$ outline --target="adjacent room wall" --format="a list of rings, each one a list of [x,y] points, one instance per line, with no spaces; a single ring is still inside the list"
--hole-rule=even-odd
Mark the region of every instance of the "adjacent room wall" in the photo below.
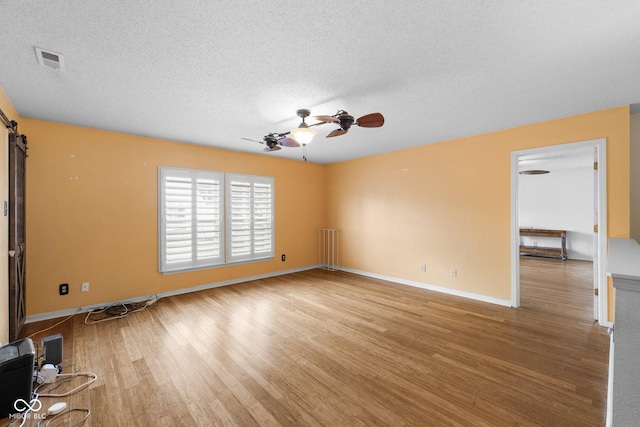
[[[607,110],[383,154],[327,166],[328,226],[340,229],[342,233],[342,265],[348,269],[492,297],[504,301],[511,299],[510,163],[512,151],[601,138],[607,138],[607,205],[609,237],[629,237],[629,106]],[[426,264],[426,272],[421,271],[421,264]],[[458,273],[453,277],[452,268]]]
[[[594,172],[593,167],[584,167],[571,169],[553,170],[548,174],[540,175],[519,175],[519,208],[520,228],[526,228],[567,230],[567,255],[569,259],[593,261],[594,187]],[[554,238],[532,237],[522,237],[521,241],[525,244],[552,247],[560,247],[560,239]]]
[[[27,268],[27,312],[29,316],[165,292],[308,267],[317,264],[317,229],[324,225],[325,182],[323,166],[309,163],[217,149],[201,146],[21,118],[20,125],[29,141],[26,184]],[[275,177],[276,258],[269,261],[164,275],[158,272],[157,176],[159,165],[271,176]],[[62,283],[69,283],[69,295],[59,296],[57,286]],[[82,282],[90,282],[90,292],[80,292]],[[281,261],[280,254],[287,254],[286,262]]]

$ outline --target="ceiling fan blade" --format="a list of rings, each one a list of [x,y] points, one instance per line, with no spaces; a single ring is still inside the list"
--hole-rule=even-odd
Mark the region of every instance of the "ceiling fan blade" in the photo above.
[[[265,152],[271,152],[281,150],[281,147],[276,145],[272,148],[266,147],[262,150]]]
[[[314,116],[312,117],[313,119],[321,121],[325,123],[339,123],[339,119],[335,117],[326,115],[322,115],[318,116]]]
[[[332,137],[339,136],[347,133],[348,131],[349,130],[337,129],[331,132],[326,136],[327,138]]]
[[[265,143],[263,141],[253,140],[255,139],[243,138],[243,137],[239,139],[253,142],[257,142],[263,144]]]
[[[300,143],[295,140],[295,139],[287,137],[278,140],[279,144],[285,147],[299,147]]]
[[[373,113],[361,117],[357,119],[356,124],[361,127],[381,127],[384,123],[384,116],[380,113]]]

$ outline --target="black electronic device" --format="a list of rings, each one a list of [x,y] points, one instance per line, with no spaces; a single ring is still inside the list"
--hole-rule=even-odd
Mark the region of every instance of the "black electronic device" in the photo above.
[[[63,357],[63,336],[60,333],[43,338],[41,342],[42,344],[42,353],[44,357],[43,364],[48,364],[57,365],[62,363]]]
[[[32,397],[33,378],[34,372],[35,352],[32,340],[29,338],[16,341],[0,347],[0,419],[6,418],[11,414],[18,412],[15,405],[19,398],[26,402],[30,402]]]

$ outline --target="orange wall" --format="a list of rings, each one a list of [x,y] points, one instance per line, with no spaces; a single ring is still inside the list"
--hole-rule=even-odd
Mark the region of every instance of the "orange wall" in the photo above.
[[[342,265],[347,268],[506,300],[511,300],[510,164],[512,151],[606,137],[607,144],[608,233],[610,237],[629,237],[629,143],[629,107],[621,107],[592,113],[388,153],[327,166],[328,226],[340,229],[342,234]],[[420,264],[426,264],[427,272],[421,272]],[[451,275],[451,268],[457,269],[457,278]]]
[[[319,165],[168,141],[22,118],[19,125],[28,138],[26,221],[27,225],[27,314],[33,315],[146,295],[309,266],[317,263],[317,229],[325,224],[324,204],[325,194],[324,167]],[[275,176],[276,259],[269,261],[166,275],[158,273],[157,212],[157,183],[158,165]],[[66,296],[58,296],[59,283],[70,283],[70,293]],[[80,293],[81,282],[90,282],[90,292]],[[286,263],[279,260],[282,253],[287,255]]]
[[[317,229],[324,226],[342,229],[342,263],[344,267],[506,300],[510,300],[510,171],[511,151],[605,137],[607,143],[609,237],[628,237],[630,225],[629,108],[622,107],[324,166],[117,133],[20,118],[4,94],[0,92],[0,108],[17,119],[30,144],[27,163],[27,310],[29,316],[66,309],[304,267],[317,263]],[[157,273],[157,167],[161,165],[276,176],[276,258],[272,261],[168,275]],[[70,283],[71,295],[58,296],[58,283]],[[83,280],[92,283],[88,294],[78,291]],[[288,254],[285,264],[278,257],[282,252]],[[458,270],[457,278],[450,277],[452,267]],[[427,273],[420,272],[420,264],[427,264]]]

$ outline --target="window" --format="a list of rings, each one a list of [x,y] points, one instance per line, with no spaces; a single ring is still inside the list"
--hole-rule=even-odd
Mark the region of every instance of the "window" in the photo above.
[[[226,252],[228,262],[233,262],[274,257],[273,206],[273,178],[247,175],[228,174],[226,184],[227,229]]]
[[[216,265],[224,262],[223,245],[222,197],[224,177],[222,173],[168,168],[160,168],[159,175],[160,180],[159,203],[160,214],[159,223],[159,251],[160,255],[159,266],[160,271],[165,272]]]
[[[159,271],[170,272],[215,266],[227,263],[243,262],[273,257],[274,249],[273,214],[273,178],[230,174],[216,172],[160,167],[159,172]]]

